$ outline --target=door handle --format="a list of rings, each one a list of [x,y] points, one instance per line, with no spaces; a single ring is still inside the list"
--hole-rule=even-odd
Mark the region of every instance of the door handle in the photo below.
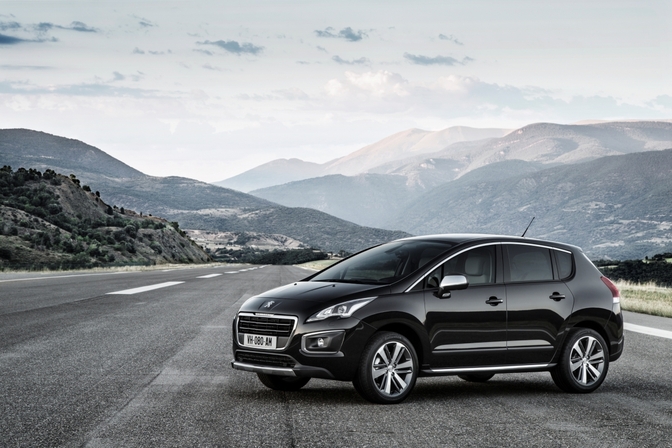
[[[493,296],[484,302],[492,306],[496,306],[502,303],[503,303],[504,300],[495,296]]]
[[[566,298],[566,296],[557,292],[554,292],[548,297],[556,302],[559,301]]]

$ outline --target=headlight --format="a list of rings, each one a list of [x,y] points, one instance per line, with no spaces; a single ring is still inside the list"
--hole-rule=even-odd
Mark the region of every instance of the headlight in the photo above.
[[[358,299],[341,303],[322,310],[308,318],[306,322],[320,321],[332,317],[348,318],[357,310],[363,307],[376,298],[375,296],[370,298]]]

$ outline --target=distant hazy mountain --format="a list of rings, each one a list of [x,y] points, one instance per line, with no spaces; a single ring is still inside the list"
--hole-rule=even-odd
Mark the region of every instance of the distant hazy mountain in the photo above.
[[[672,122],[641,122],[614,122],[580,125],[563,125],[548,123],[532,124],[511,132],[504,137],[479,141],[456,143],[440,151],[398,160],[378,166],[368,171],[383,174],[403,174],[411,181],[416,178],[422,181],[424,173],[431,172],[439,166],[448,167],[441,172],[441,176],[455,178],[477,168],[493,163],[505,160],[523,160],[551,165],[573,163],[590,160],[605,156],[672,148]],[[427,188],[438,185],[430,176],[427,182]]]
[[[511,130],[503,129],[483,129],[464,127],[452,127],[439,131],[428,131],[417,129],[412,129],[394,134],[380,141],[362,148],[348,155],[323,164],[317,164],[294,159],[280,159],[264,164],[228,179],[213,184],[246,192],[289,182],[332,174],[354,175],[363,173],[381,164],[421,154],[436,152],[456,142],[479,140],[503,136]]]
[[[319,164],[303,161],[299,159],[294,158],[290,159],[279,159],[266,163],[255,168],[220,182],[213,183],[219,186],[244,192],[275,185],[280,185],[290,182],[319,176],[323,174],[323,166]]]
[[[439,131],[431,132],[418,129],[413,129],[398,133],[365,147],[346,156],[327,163],[325,167],[325,173],[336,174],[353,175],[365,172],[381,164],[417,155],[435,152],[457,142],[470,141],[505,136],[510,130],[501,129],[480,129],[464,127],[452,127]]]
[[[623,154],[654,149],[672,148],[672,122],[615,122],[584,125],[563,125],[543,123],[533,124],[514,131],[500,138],[454,143],[441,151],[413,156],[388,162],[371,169],[372,174],[343,178],[327,176],[256,190],[251,194],[288,206],[311,207],[360,224],[386,228],[400,228],[401,223],[392,219],[399,210],[433,188],[478,171],[477,176],[494,176],[498,179],[537,170],[544,167],[557,166],[595,159],[606,155]],[[402,139],[403,132],[389,138]],[[510,164],[498,165],[501,161],[510,161]],[[493,164],[493,169],[485,169]]]
[[[672,246],[672,150],[664,150],[605,157],[592,161],[550,168],[508,177],[501,177],[503,162],[475,170],[459,179],[436,188],[417,199],[387,224],[415,234],[424,234],[466,231],[520,235],[532,218],[536,218],[526,236],[558,240],[582,246],[591,257],[634,258],[670,251]]]
[[[309,245],[328,250],[356,251],[368,246],[408,235],[404,233],[363,227],[318,211],[304,208],[288,208],[247,194],[186,178],[174,177],[163,178],[148,176],[120,162],[97,148],[78,141],[29,130],[0,130],[0,166],[9,165],[16,169],[22,167],[42,170],[49,168],[69,174],[73,173],[93,190],[98,190],[107,203],[178,221],[181,227],[203,230],[270,233],[285,235]]]
[[[425,167],[424,172],[418,174],[424,181],[397,174],[362,174],[355,176],[332,175],[298,181],[253,191],[253,195],[291,207],[310,207],[352,222],[367,226],[390,228],[390,221],[430,190],[425,185],[432,187],[445,184],[457,176],[455,169],[456,163],[445,159],[428,159],[421,167]],[[493,180],[502,179],[524,173],[534,172],[542,168],[542,164],[517,160],[511,160],[486,166],[468,173],[465,177]],[[428,180],[430,175],[435,175],[434,179]]]
[[[400,210],[411,200],[421,194],[424,190],[420,188],[406,186],[406,177],[395,175],[369,174],[361,174],[354,176],[332,175],[288,183],[281,185],[253,191],[253,195],[291,207],[310,207],[361,225],[377,227],[379,223],[385,223]]]

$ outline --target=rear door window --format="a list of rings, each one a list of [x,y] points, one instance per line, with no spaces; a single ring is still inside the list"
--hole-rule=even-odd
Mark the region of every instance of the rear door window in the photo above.
[[[551,261],[550,250],[542,247],[527,245],[507,244],[508,273],[508,281],[513,282],[523,282],[546,281],[553,280],[553,270]]]

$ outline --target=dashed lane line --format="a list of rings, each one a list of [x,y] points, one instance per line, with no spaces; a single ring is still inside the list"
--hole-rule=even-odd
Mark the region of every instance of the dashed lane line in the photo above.
[[[636,324],[624,323],[624,328],[627,330],[640,333],[661,337],[669,339],[672,339],[672,331],[668,331],[655,328],[637,325]]]
[[[207,279],[217,277],[223,274],[219,273],[212,273],[214,274],[210,274],[197,277],[197,278],[202,279]]]
[[[158,284],[151,285],[135,288],[119,291],[106,293],[109,295],[130,295],[162,288],[168,287],[184,283],[183,281],[173,281],[171,282],[166,282]]]

